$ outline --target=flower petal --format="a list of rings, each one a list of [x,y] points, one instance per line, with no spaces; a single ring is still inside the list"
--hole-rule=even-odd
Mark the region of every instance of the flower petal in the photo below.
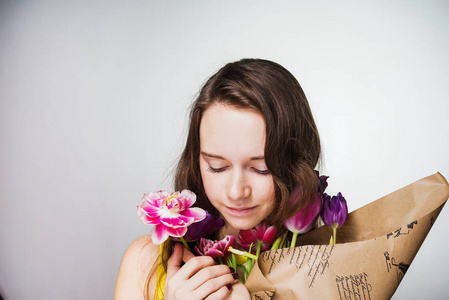
[[[278,230],[277,230],[276,226],[271,226],[267,228],[264,234],[262,241],[263,244],[272,244],[276,238]]]
[[[144,199],[146,200],[150,203],[155,203],[155,204],[166,198],[169,194],[168,192],[161,190],[160,191],[153,193],[152,192],[145,194],[144,195],[142,199],[143,201]]]
[[[184,211],[179,212],[179,214],[184,216],[186,217],[193,218],[193,222],[197,222],[202,220],[206,218],[206,211],[202,209],[197,207],[192,207],[194,208],[189,208],[184,210]]]
[[[252,243],[257,243],[256,235],[252,229],[248,229],[250,230],[240,230],[239,235],[239,240],[241,243],[248,244],[248,246]]]
[[[254,233],[255,235],[257,240],[260,241],[262,240],[266,231],[268,226],[267,225],[265,222],[261,222],[263,223],[259,223],[254,229],[253,227]]]
[[[225,223],[223,219],[217,219],[206,211],[206,217],[202,220],[198,222],[193,223],[188,226],[186,234],[184,235],[184,239],[189,242],[195,241],[203,237],[205,237],[215,232],[219,229],[224,226]]]
[[[194,222],[193,218],[186,217],[182,215],[173,213],[165,213],[160,219],[163,224],[169,227],[175,228],[180,227],[186,227]]]
[[[186,208],[187,208],[191,207],[196,201],[196,196],[192,191],[185,189],[181,191],[182,192],[178,195],[178,199],[179,199],[182,201],[184,210]]]
[[[318,192],[314,194],[313,202],[309,206],[302,209],[295,215],[284,222],[284,226],[289,230],[297,233],[302,234],[311,230],[317,219],[320,213],[322,205],[322,195]]]
[[[210,248],[207,252],[204,253],[204,255],[209,256],[213,257],[211,258],[223,257],[224,255],[221,251],[214,248]]]
[[[200,256],[204,256],[204,253],[198,248],[199,247],[195,245],[195,249],[196,253]]]
[[[176,237],[180,237],[184,236],[187,231],[187,227],[177,227],[179,228],[166,227],[166,230],[169,236]]]
[[[166,229],[168,228],[163,225],[164,224],[157,224],[154,228],[151,236],[154,244],[159,245],[163,243],[168,237],[169,236]]]
[[[153,218],[155,217],[150,216],[139,206],[137,206],[137,213],[141,219],[143,223],[148,225],[149,224],[158,224],[160,223],[160,219],[159,217]]]
[[[160,208],[157,206],[153,205],[147,201],[145,200],[144,199],[140,205],[139,205],[142,210],[146,212],[146,214],[152,217],[160,216]]]

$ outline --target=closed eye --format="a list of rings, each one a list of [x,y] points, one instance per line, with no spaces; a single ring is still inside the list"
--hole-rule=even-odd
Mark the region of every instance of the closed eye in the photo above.
[[[254,168],[252,168],[253,171],[259,174],[263,175],[267,175],[269,174],[269,170],[262,170]]]
[[[208,166],[210,167],[205,171],[208,171],[212,173],[219,173],[224,171],[228,168],[227,167],[217,168],[213,168],[212,166]]]

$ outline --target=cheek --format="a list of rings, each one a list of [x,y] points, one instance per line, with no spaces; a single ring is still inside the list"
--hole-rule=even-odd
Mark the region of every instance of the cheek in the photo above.
[[[270,209],[270,213],[275,209],[276,205],[276,204],[275,185],[273,180],[271,177],[269,183],[267,183],[268,188],[269,186],[267,193],[269,196],[268,202],[269,202]]]
[[[215,174],[209,174],[207,170],[208,166],[207,166],[203,163],[200,162],[201,176],[205,193],[209,200],[213,203],[214,193],[215,195],[216,191],[220,189],[219,185],[221,181],[214,180],[214,176],[210,176]]]
[[[269,187],[266,192],[266,195],[268,195],[267,200],[267,206],[268,206],[270,210],[270,214],[274,208],[276,203],[275,194],[275,190],[273,181],[272,181],[265,186]]]
[[[265,207],[265,209],[270,211],[270,212],[274,209],[275,205],[275,191],[273,179],[270,177],[262,179],[261,179],[256,183],[253,186],[253,196],[254,196],[262,202],[262,203]]]

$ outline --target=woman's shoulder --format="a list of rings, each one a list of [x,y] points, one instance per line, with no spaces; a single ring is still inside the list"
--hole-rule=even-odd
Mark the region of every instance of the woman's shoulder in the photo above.
[[[122,262],[124,261],[128,266],[128,264],[140,267],[141,268],[147,268],[144,266],[150,263],[150,268],[157,257],[158,253],[159,246],[154,244],[151,239],[151,235],[146,235],[139,237],[132,242],[128,247],[125,252],[123,257]]]
[[[158,245],[156,245],[152,242],[151,235],[145,235],[140,237],[139,237],[132,242],[128,247],[125,252],[124,257],[129,258],[137,259],[139,260],[144,259],[145,261],[153,255],[158,253]]]
[[[116,283],[114,299],[143,299],[143,291],[145,288],[147,278],[158,257],[158,246],[151,242],[151,235],[145,235],[136,239],[129,245],[124,254],[120,266]]]

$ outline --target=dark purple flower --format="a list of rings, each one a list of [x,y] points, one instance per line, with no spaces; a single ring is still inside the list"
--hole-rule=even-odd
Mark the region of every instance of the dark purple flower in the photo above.
[[[325,224],[330,227],[334,228],[338,228],[344,225],[346,221],[347,216],[348,212],[347,204],[345,199],[340,192],[335,196],[331,197],[326,194],[323,195],[324,203],[322,212],[321,216]]]
[[[187,232],[183,237],[187,242],[191,242],[196,241],[211,234],[215,232],[225,225],[225,220],[217,218],[210,214],[206,210],[206,216],[201,222],[194,223],[187,227]],[[176,241],[180,241],[178,238],[172,238]]]
[[[199,246],[195,246],[196,253],[201,256],[209,256],[213,258],[222,257],[228,254],[228,249],[230,246],[234,246],[235,239],[234,236],[227,235],[225,238],[219,241],[214,241],[203,238],[200,239]]]
[[[328,176],[322,175],[320,176],[318,171],[315,170],[315,173],[319,181],[319,185],[318,190],[319,193],[323,194],[328,185],[327,180],[330,177]]]
[[[247,251],[248,251],[252,243],[251,252],[256,255],[257,248],[256,246],[258,241],[261,241],[261,251],[266,251],[270,249],[272,244],[276,238],[278,230],[275,226],[268,226],[264,221],[254,228],[246,230],[240,230],[239,234],[239,238],[237,242],[238,245]]]
[[[293,232],[298,234],[302,234],[310,231],[316,222],[321,210],[322,204],[322,198],[321,194],[317,192],[313,195],[313,199],[312,203],[308,206],[302,209],[295,215],[284,222],[284,226],[289,230]],[[296,197],[299,192],[299,187],[293,190],[291,197],[293,198]]]

